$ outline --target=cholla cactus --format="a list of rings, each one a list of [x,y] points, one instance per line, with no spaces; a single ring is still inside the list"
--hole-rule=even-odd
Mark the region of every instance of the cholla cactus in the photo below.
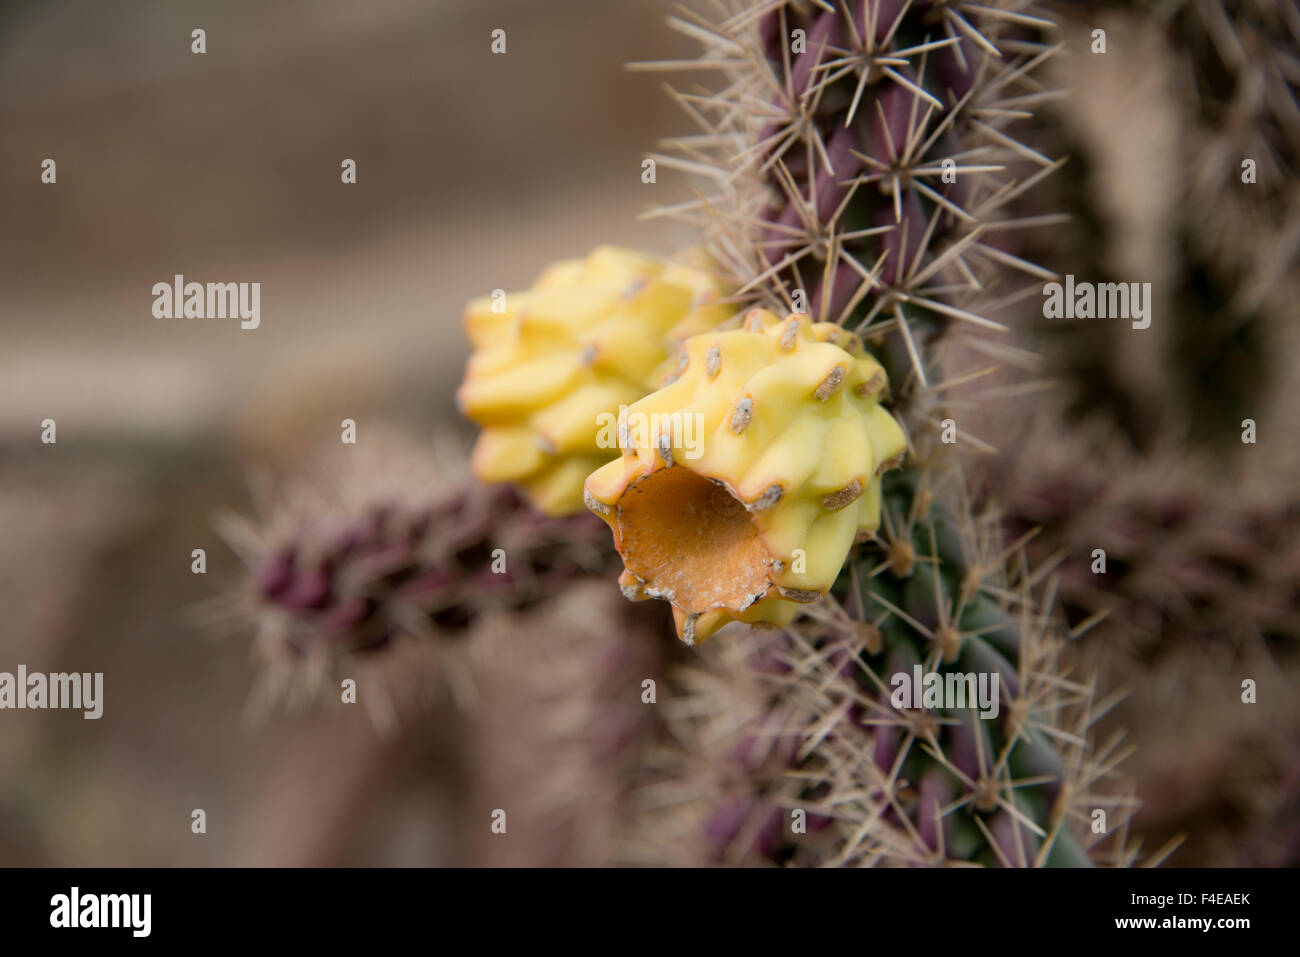
[[[1051,580],[1036,574],[974,509],[952,452],[935,434],[944,409],[936,339],[951,327],[999,329],[975,304],[1017,272],[1041,278],[1048,273],[999,248],[993,237],[1039,221],[1001,219],[1006,203],[1060,165],[1021,145],[1008,129],[1050,96],[1033,72],[1053,51],[1040,37],[1053,26],[1023,1],[869,0],[852,4],[790,1],[732,5],[721,25],[682,22],[727,74],[726,93],[683,98],[708,134],[684,145],[692,154],[713,150],[720,191],[677,211],[708,214],[705,246],[733,299],[761,307],[744,329],[720,329],[734,312],[709,279],[687,278],[633,254],[600,249],[584,263],[562,263],[500,313],[486,300],[471,304],[466,324],[476,351],[460,394],[461,407],[485,428],[474,461],[480,478],[517,483],[544,512],[565,513],[582,499],[614,528],[629,595],[670,599],[681,636],[696,641],[733,622],[661,697],[672,734],[641,780],[635,825],[667,821],[666,830],[629,835],[621,858],[649,859],[653,850],[712,848],[721,859],[844,864],[1073,864],[1132,860],[1126,825],[1132,799],[1108,779],[1119,756],[1113,743],[1095,750],[1087,733],[1100,705],[1089,683],[1072,681],[1062,667]],[[700,448],[653,425],[653,415],[700,419]],[[598,429],[622,405],[618,460]],[[744,630],[741,620],[783,625],[783,630]],[[881,475],[909,449],[906,467]],[[471,577],[453,592],[468,599]],[[409,547],[405,524],[393,534]]]
[[[721,302],[719,292],[706,272],[684,265],[668,266],[650,257],[611,247],[599,247],[584,260],[564,261],[548,268],[529,292],[477,299],[466,308],[465,327],[475,349],[457,399],[464,413],[484,427],[473,454],[474,471],[483,481],[517,483],[536,507],[553,516],[581,511],[583,481],[590,472],[618,454],[613,442],[602,442],[622,406],[634,402],[655,386],[666,372],[677,340],[725,321],[735,311]]]
[[[513,490],[465,484],[430,502],[381,500],[339,522],[309,523],[276,537],[252,563],[252,596],[262,605],[266,631],[295,653],[308,653],[313,643],[342,653],[380,648],[398,636],[419,637],[465,631],[487,612],[504,608],[525,609],[568,582],[601,566],[598,528],[583,520],[551,520],[525,507]]]
[[[880,474],[899,463],[907,442],[897,423],[878,403],[887,385],[882,367],[865,353],[858,338],[832,323],[811,324],[805,315],[780,320],[769,312],[753,310],[742,329],[695,336],[683,345],[674,381],[631,406],[621,420],[623,457],[594,472],[586,483],[588,506],[609,524],[626,567],[620,582],[629,598],[663,597],[672,603],[680,637],[692,645],[732,620],[788,624],[798,607],[823,596],[835,580],[853,543],[873,533],[879,524]]]
[[[1123,756],[1116,738],[1098,749],[1089,742],[1089,727],[1110,705],[1095,701],[1091,684],[1068,679],[1059,661],[1063,637],[1047,611],[1052,583],[1031,572],[1017,548],[1002,550],[995,515],[973,520],[943,505],[944,489],[926,471],[888,475],[884,503],[893,555],[873,567],[853,566],[836,586],[835,596],[814,607],[807,618],[783,632],[723,633],[709,647],[705,663],[679,671],[676,706],[666,710],[674,737],[689,745],[661,753],[643,792],[644,824],[626,850],[632,860],[685,863],[774,861],[815,864],[941,865],[968,862],[1011,866],[1131,862],[1135,852],[1126,839],[1133,795],[1112,770]],[[984,696],[984,711],[900,695],[921,674],[990,676],[998,685],[967,689]]]
[[[1172,370],[1179,402],[1187,407],[1194,437],[1232,452],[1242,417],[1265,420],[1270,393],[1294,389],[1279,358],[1297,338],[1290,317],[1300,292],[1300,71],[1300,15],[1295,4],[1268,0],[1185,0],[1169,7],[1169,43],[1179,53],[1184,133],[1183,153],[1192,166],[1185,185],[1174,249],[1181,253],[1168,367]],[[1271,427],[1286,428],[1290,409],[1272,417]],[[1208,378],[1224,383],[1219,390],[1204,389]]]
[[[967,307],[1018,272],[1042,280],[1046,271],[1001,250],[997,236],[1044,222],[1002,217],[1008,203],[1061,165],[1019,143],[1010,128],[1056,94],[1042,85],[1034,72],[1056,49],[1039,39],[1055,27],[1025,2],[971,3],[873,0],[843,4],[824,2],[735,3],[717,25],[677,19],[674,25],[707,44],[703,58],[726,75],[720,92],[680,97],[709,134],[680,140],[687,170],[698,171],[703,163],[717,187],[709,196],[662,211],[699,223],[736,293],[779,313],[804,311],[868,336],[896,331],[889,345],[905,351],[897,363],[885,358],[897,397],[908,395],[908,359],[915,383],[927,383],[925,344],[954,322],[975,331],[1003,328],[987,314]]]
[[[1091,5],[1071,28],[1079,43],[1097,23],[1097,7],[1108,8],[1103,22],[1127,38],[1099,62],[1078,57],[1064,78],[1078,88],[1077,109],[1045,116],[1032,141],[1036,149],[1070,153],[1070,174],[1052,183],[1063,194],[1052,201],[1072,214],[1072,228],[1062,235],[1025,234],[1025,254],[1100,282],[1130,281],[1138,270],[1153,283],[1155,327],[1137,336],[1121,323],[1051,323],[1040,339],[1050,374],[1064,379],[1073,394],[1072,417],[1108,417],[1137,448],[1152,449],[1176,432],[1180,443],[1212,448],[1218,457],[1236,456],[1242,418],[1284,429],[1288,412],[1271,407],[1296,387],[1283,356],[1294,353],[1296,336],[1289,319],[1300,291],[1300,216],[1300,108],[1297,104],[1300,22],[1293,4],[1264,0],[1132,0]],[[1132,126],[1148,131],[1138,143],[1113,124],[1114,101],[1121,96]],[[1079,15],[1070,5],[1061,5],[1063,15]]]
[[[1179,0],[1160,4],[1157,12],[1164,15],[1172,44],[1186,55],[1181,78],[1188,95],[1188,105],[1193,121],[1193,190],[1200,195],[1219,195],[1229,184],[1242,184],[1243,160],[1252,160],[1256,190],[1238,192],[1236,199],[1262,213],[1272,204],[1293,209],[1297,199],[1293,180],[1300,153],[1300,106],[1296,98],[1300,57],[1300,15],[1294,5],[1266,0]],[[1188,213],[1205,216],[1210,210],[1205,207]]]
[[[779,860],[798,863],[1042,865],[1132,861],[1126,826],[1134,801],[1123,783],[1108,781],[1121,753],[1089,743],[1089,727],[1109,705],[1095,702],[1091,683],[1070,681],[1058,656],[1065,637],[1053,611],[1053,582],[1030,570],[1015,546],[1004,550],[999,524],[977,517],[951,453],[934,429],[947,414],[932,380],[942,374],[934,341],[955,324],[982,331],[999,326],[971,305],[1019,271],[1041,279],[1051,274],[997,247],[996,234],[1048,220],[1000,218],[1006,204],[1060,165],[1018,143],[1007,128],[1052,95],[1033,75],[1053,50],[1038,39],[1054,26],[1024,3],[869,2],[844,5],[790,2],[737,8],[719,24],[679,21],[679,27],[707,42],[707,58],[727,74],[723,93],[683,96],[696,119],[713,120],[709,136],[683,141],[693,170],[712,148],[718,191],[672,212],[700,219],[736,293],[784,314],[807,302],[811,316],[862,333],[879,348],[896,394],[893,409],[917,447],[903,469],[885,476],[883,520],[871,543],[856,548],[829,596],[780,633],[725,631],[678,681],[682,697],[669,722],[684,747],[663,752],[644,789],[645,829],[628,847],[630,859],[699,862],[703,846],[725,861]],[[997,693],[999,702],[977,718],[966,702],[895,695],[920,673],[944,688]]]
[[[420,462],[435,453],[386,437],[372,441],[378,459],[355,465],[336,488],[288,487],[264,510],[263,522],[230,516],[223,524],[223,533],[249,569],[240,594],[241,616],[253,622],[266,671],[256,704],[263,708],[286,696],[290,702],[309,701],[343,662],[352,662],[406,639],[447,654],[490,615],[525,611],[581,579],[613,570],[604,526],[587,514],[556,519],[539,514],[507,486],[488,487],[465,479],[453,463],[464,462],[458,449],[439,448],[440,471]],[[463,667],[445,655],[433,664],[435,671]],[[375,717],[385,724],[395,717],[387,707]]]
[[[1300,641],[1300,611],[1294,598],[1300,591],[1300,507],[1277,459],[1226,484],[1220,477],[1208,480],[1209,466],[1165,447],[1142,458],[1120,443],[1103,441],[1083,427],[1063,434],[1054,419],[1041,419],[1025,431],[1019,444],[989,468],[988,481],[999,491],[1012,535],[1039,530],[1029,550],[1040,562],[1057,562],[1061,578],[1060,601],[1074,621],[1109,613],[1108,630],[1136,652],[1150,653],[1177,645],[1179,638],[1234,647],[1262,640]]]
[[[664,635],[668,614],[651,614],[624,601],[605,579],[590,578],[572,584],[543,604],[521,615],[497,616],[480,627],[467,649],[480,704],[472,730],[476,758],[473,788],[476,818],[486,821],[497,807],[510,814],[506,834],[482,833],[480,860],[487,863],[596,866],[610,862],[634,818],[630,804],[644,752],[659,732],[659,708],[645,701],[646,689],[662,679],[662,660],[675,650]]]

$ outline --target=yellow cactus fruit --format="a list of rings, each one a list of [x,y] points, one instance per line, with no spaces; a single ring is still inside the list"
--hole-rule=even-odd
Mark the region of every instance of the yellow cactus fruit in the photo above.
[[[695,335],[682,345],[677,373],[667,385],[628,407],[619,420],[620,458],[601,466],[586,481],[585,504],[609,524],[626,568],[619,582],[629,599],[662,598],[672,603],[680,637],[693,645],[730,621],[788,625],[801,604],[815,601],[829,590],[855,541],[872,534],[880,522],[881,473],[900,462],[908,445],[902,429],[879,403],[888,385],[883,367],[865,352],[860,339],[834,323],[814,323],[804,314],[782,319],[762,309],[747,314],[743,328]]]
[[[552,516],[582,511],[584,478],[618,453],[615,427],[620,409],[648,394],[671,369],[671,356],[684,336],[717,326],[733,315],[709,273],[692,266],[668,264],[632,251],[602,245],[584,259],[559,262],[546,269],[529,291],[476,298],[467,305],[464,324],[474,350],[456,398],[463,413],[483,427],[472,457],[473,470],[482,481],[517,483],[536,508]]]

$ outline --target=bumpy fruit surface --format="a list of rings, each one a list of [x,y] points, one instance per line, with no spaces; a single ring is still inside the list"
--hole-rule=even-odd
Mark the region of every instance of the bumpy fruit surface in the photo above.
[[[668,385],[630,406],[618,421],[622,457],[601,467],[586,480],[587,505],[610,525],[626,568],[619,582],[630,599],[663,598],[672,603],[680,637],[692,644],[731,621],[787,625],[801,604],[817,600],[833,583],[855,541],[879,526],[881,471],[899,462],[908,444],[900,427],[879,402],[887,384],[883,368],[865,352],[858,337],[831,323],[815,323],[801,314],[782,319],[762,309],[749,312],[743,328],[694,336],[684,343]]]
[[[659,383],[680,340],[725,321],[732,313],[708,273],[690,266],[667,264],[634,252],[602,245],[582,260],[563,261],[548,267],[529,291],[472,300],[463,321],[474,350],[457,397],[462,411],[483,427],[471,461],[481,481],[517,483],[534,506],[552,516],[582,511],[584,477],[619,453],[615,447],[601,445],[602,423],[613,423],[621,407],[640,399]]]

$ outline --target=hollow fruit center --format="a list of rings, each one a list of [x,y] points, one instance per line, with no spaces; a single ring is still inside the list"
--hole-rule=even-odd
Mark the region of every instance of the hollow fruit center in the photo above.
[[[721,485],[677,465],[657,471],[631,485],[619,503],[618,512],[623,558],[627,568],[645,582],[648,592],[668,600],[689,614],[721,606],[738,612],[763,595],[769,587],[768,571],[773,561],[762,542],[755,522],[744,506]]]

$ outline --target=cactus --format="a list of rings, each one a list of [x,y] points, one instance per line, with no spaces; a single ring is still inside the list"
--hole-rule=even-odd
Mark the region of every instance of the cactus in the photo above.
[[[1270,393],[1288,389],[1278,357],[1295,334],[1284,318],[1292,313],[1300,289],[1296,266],[1300,256],[1300,106],[1299,102],[1300,16],[1294,4],[1239,0],[1188,0],[1172,10],[1168,25],[1171,45],[1184,57],[1180,87],[1187,92],[1185,155],[1192,158],[1175,246],[1182,252],[1168,361],[1179,401],[1187,407],[1194,438],[1231,452],[1243,417],[1264,420]],[[1203,385],[1210,375],[1224,386],[1208,391]],[[1272,425],[1285,428],[1286,411]],[[1250,183],[1242,165],[1251,163]]]
[[[830,588],[855,540],[867,536],[879,525],[880,474],[899,463],[907,444],[901,429],[878,403],[886,386],[883,368],[865,353],[858,339],[834,323],[812,324],[800,315],[781,320],[767,311],[753,310],[742,329],[694,336],[683,344],[674,381],[631,406],[621,421],[623,457],[600,468],[587,481],[587,505],[610,525],[626,567],[619,583],[630,598],[662,597],[672,602],[679,635],[692,645],[731,620],[788,624],[800,604],[814,601]]]
[[[1131,863],[1137,854],[1126,833],[1135,800],[1113,771],[1122,756],[1115,740],[1096,748],[1088,730],[1110,704],[1097,701],[1091,683],[1070,680],[1061,655],[1067,636],[1053,605],[1055,579],[1029,568],[1017,543],[1005,546],[1000,524],[976,510],[953,450],[935,435],[946,408],[942,336],[952,328],[1002,329],[973,305],[1004,289],[1017,272],[1041,279],[1051,274],[1002,249],[993,237],[1053,219],[1004,217],[1008,204],[1061,165],[1017,142],[1008,127],[1054,96],[1034,75],[1054,50],[1038,39],[1055,27],[1022,4],[868,3],[842,5],[788,2],[738,9],[719,25],[680,19],[725,74],[724,92],[681,96],[696,119],[713,120],[709,136],[682,141],[695,171],[713,149],[715,193],[664,211],[700,222],[735,296],[785,316],[807,300],[811,318],[861,334],[878,350],[895,394],[890,407],[914,445],[902,468],[884,476],[882,522],[870,540],[853,549],[829,594],[777,633],[729,627],[678,673],[669,726],[682,747],[661,750],[643,788],[644,828],[627,846],[632,860],[936,865],[965,862],[1008,865]],[[981,720],[959,704],[893,697],[915,670],[940,676],[992,675],[1003,706]],[[627,475],[617,462],[596,473],[588,486],[607,520]],[[686,544],[652,561],[689,564]],[[635,468],[654,472],[654,450],[648,449]],[[688,408],[651,396],[646,407]]]
[[[1089,740],[1089,727],[1110,705],[1094,700],[1092,685],[1069,679],[1060,661],[1064,636],[1048,611],[1053,581],[1031,571],[1018,547],[1002,548],[995,515],[973,520],[945,504],[944,485],[961,483],[956,475],[936,482],[928,468],[887,475],[884,507],[891,554],[872,567],[851,563],[830,597],[782,632],[722,633],[705,648],[705,659],[676,672],[679,701],[666,715],[674,738],[688,745],[661,753],[644,787],[645,820],[627,848],[628,859],[646,862],[938,865],[968,862],[1009,866],[1132,862],[1136,854],[1127,837],[1133,794],[1112,772],[1123,755],[1116,738],[1097,748]],[[898,699],[901,675],[911,678],[919,666],[924,674],[993,674],[999,682],[997,715],[977,719],[969,708],[944,708]],[[1091,826],[1100,819],[1106,826],[1099,836]]]
[[[698,122],[709,123],[709,135],[680,140],[687,161],[664,155],[660,161],[697,171],[703,163],[718,186],[713,194],[659,211],[698,223],[736,295],[779,313],[808,311],[814,320],[834,322],[867,336],[896,331],[901,362],[886,361],[897,398],[907,398],[909,366],[915,383],[927,384],[925,346],[954,323],[979,331],[1003,329],[1000,323],[967,307],[1020,273],[1042,280],[1047,271],[1001,250],[998,236],[1051,220],[1002,217],[1008,203],[1061,165],[1017,142],[1013,125],[1056,94],[1038,80],[1035,72],[1056,50],[1039,38],[1055,29],[1051,21],[1026,11],[1024,4],[875,1],[842,5],[792,2],[739,6],[719,25],[676,19],[673,24],[707,44],[703,59],[720,67],[726,76],[721,92],[680,96]]]
[[[678,670],[660,695],[669,734],[628,768],[636,808],[616,858],[871,865],[1131,863],[1131,793],[1115,778],[1117,740],[1095,747],[1089,728],[1110,705],[1067,671],[1053,578],[1033,569],[969,492],[957,453],[937,436],[947,387],[962,377],[943,361],[949,330],[1003,331],[991,314],[1017,296],[1011,278],[1051,274],[1002,248],[997,236],[1045,222],[1041,217],[1006,218],[1007,205],[1061,165],[1019,143],[1012,128],[1053,95],[1037,78],[1054,25],[1017,0],[981,4],[926,1],[733,3],[721,25],[678,19],[727,75],[723,93],[681,98],[708,133],[684,143],[696,171],[711,154],[720,191],[670,211],[705,221],[706,270],[683,274],[636,255],[602,248],[582,263],[560,263],[498,313],[488,299],[471,303],[465,323],[475,350],[458,400],[483,430],[473,462],[480,479],[517,484],[538,509],[559,516],[584,503],[613,528],[628,597],[667,597],[681,637],[693,642],[729,626]],[[313,634],[330,623],[338,564],[292,565],[284,592],[296,597],[299,577],[317,585],[302,611]],[[999,703],[977,718],[967,703],[895,696],[917,670],[952,690],[980,688]],[[350,636],[368,635],[357,623],[402,618],[384,580],[377,600],[367,586],[342,615]],[[681,438],[632,421],[632,416],[698,414],[705,425],[699,462]],[[474,552],[519,523],[518,513],[488,514]],[[381,545],[439,533],[434,522],[380,534]],[[447,594],[473,607],[477,577],[464,573]],[[570,565],[546,563],[546,590],[580,576]],[[617,444],[601,439],[600,424],[626,403]],[[737,303],[758,308],[742,330],[728,327]],[[565,525],[561,541],[584,540]]]
[[[984,330],[1000,325],[962,306],[1018,270],[1041,277],[1045,271],[998,250],[985,235],[1033,224],[998,219],[1003,204],[1059,165],[1018,144],[1004,129],[1028,107],[1053,95],[1033,79],[1033,72],[1053,51],[1029,35],[1053,25],[1040,17],[991,7],[970,11],[970,20],[947,4],[864,3],[836,9],[824,4],[785,3],[741,8],[719,26],[675,20],[684,31],[706,39],[705,60],[720,64],[730,82],[720,94],[690,97],[692,116],[712,125],[708,139],[682,144],[692,155],[712,150],[720,193],[666,211],[692,219],[705,213],[706,244],[736,297],[785,314],[807,310],[814,321],[859,330],[879,345],[897,393],[897,411],[915,422],[931,417],[933,393],[919,394],[934,366],[925,347],[955,321]],[[689,601],[676,604],[680,631],[703,636],[744,611],[744,620],[786,623],[794,609],[767,595],[768,575],[755,575],[753,581],[719,583],[697,569],[692,591],[728,593],[697,608]],[[615,462],[593,475],[589,504],[619,531],[618,502],[631,477]],[[819,554],[807,596],[823,593],[833,576],[820,566],[843,563],[839,546]],[[630,566],[622,584],[637,595],[664,591]],[[794,454],[795,464],[808,460],[819,436],[791,430],[805,446]],[[764,489],[735,490],[753,515]],[[673,492],[674,506],[704,486],[691,484]],[[1040,169],[1022,183],[1013,173],[1027,162]],[[733,464],[709,478],[741,481]],[[712,603],[727,607],[699,621]],[[759,97],[774,97],[769,106],[753,109]],[[778,442],[769,450],[775,459],[787,450]],[[841,419],[834,428],[853,431],[851,422]],[[765,480],[761,467],[746,482]]]
[[[360,464],[337,489],[286,486],[263,522],[228,516],[221,531],[248,567],[240,594],[242,618],[253,624],[266,673],[258,707],[267,708],[282,698],[310,701],[327,675],[334,675],[342,663],[370,657],[409,638],[449,653],[486,618],[504,612],[525,612],[577,581],[611,571],[611,555],[603,525],[587,514],[556,519],[537,513],[508,486],[487,486],[462,478],[456,465],[441,464],[446,474],[435,476],[426,468],[404,468],[408,461],[430,454],[388,436],[375,441],[380,461]],[[445,448],[439,456],[456,464],[459,450]]]
[[[824,801],[858,830],[877,813],[893,819],[896,831],[841,851],[846,858],[891,859],[900,847],[920,862],[971,860],[1000,865],[1127,863],[1135,852],[1127,844],[1127,822],[1134,805],[1124,783],[1110,780],[1112,763],[1122,758],[1116,738],[1094,750],[1087,731],[1107,705],[1094,699],[1092,684],[1071,680],[1060,656],[1067,636],[1052,613],[1056,582],[1027,564],[1016,542],[1006,547],[994,515],[975,512],[964,494],[947,494],[942,485],[965,489],[960,472],[934,482],[924,467],[919,474],[900,473],[887,489],[888,534],[884,562],[852,568],[842,600],[849,622],[874,627],[859,638],[834,617],[819,629],[820,637],[866,653],[853,675],[863,697],[876,700],[864,720],[876,767],[852,761],[853,741],[821,750],[835,759],[822,775],[830,792]],[[992,674],[1000,684],[997,713],[921,708],[901,712],[894,696],[885,708],[885,686],[917,665],[941,675]],[[872,781],[884,791],[875,801],[864,801],[857,795]],[[1090,827],[1103,810],[1106,827],[1098,834]],[[850,799],[843,809],[836,798],[841,791]],[[830,698],[822,708],[841,705]]]
[[[1254,160],[1257,190],[1239,191],[1228,202],[1242,202],[1261,212],[1272,206],[1295,207],[1294,177],[1300,146],[1300,107],[1296,100],[1296,59],[1300,54],[1300,15],[1292,5],[1264,0],[1184,0],[1162,6],[1170,41],[1189,58],[1182,72],[1196,139],[1191,182],[1198,195],[1215,195],[1227,185],[1242,182],[1243,159]],[[1208,207],[1187,211],[1195,217],[1209,214]]]
[[[1178,635],[1235,644],[1261,639],[1300,641],[1300,615],[1294,599],[1300,588],[1300,507],[1286,488],[1243,488],[1197,478],[1184,459],[1163,454],[1144,459],[1110,445],[1100,454],[1080,455],[1078,434],[1069,445],[1054,440],[1042,429],[1032,452],[1009,456],[992,477],[1006,505],[1011,535],[1041,528],[1031,550],[1043,563],[1060,556],[1061,602],[1074,621],[1109,612],[1108,631],[1152,654],[1174,645]],[[1104,571],[1097,563],[1096,549],[1103,550]]]
[[[658,732],[658,711],[642,702],[644,682],[660,679],[669,617],[631,608],[608,584],[618,564],[603,524],[587,513],[559,518],[542,515],[509,486],[481,484],[468,475],[460,448],[444,441],[433,451],[391,434],[370,438],[376,450],[327,491],[319,480],[283,486],[261,521],[228,516],[222,530],[245,564],[239,619],[257,632],[263,674],[250,703],[255,714],[320,704],[325,690],[337,695],[341,676],[353,676],[377,732],[439,713],[463,722],[472,771],[462,783],[466,801],[487,819],[494,808],[510,808],[510,835],[473,842],[474,861],[543,866],[600,864],[609,860],[627,824],[629,793],[644,749]],[[436,711],[445,691],[455,712]]]
[[[661,680],[662,658],[674,649],[663,639],[668,617],[626,604],[603,578],[591,577],[574,583],[545,602],[523,613],[498,616],[483,625],[467,645],[469,664],[478,696],[471,745],[475,758],[476,818],[487,821],[494,808],[506,808],[510,814],[507,834],[494,834],[483,828],[477,863],[592,866],[610,862],[633,815],[629,806],[643,754],[658,732],[658,708],[644,702],[647,683]]]
[[[475,349],[457,398],[462,410],[484,428],[473,453],[474,472],[484,481],[517,483],[536,507],[553,516],[582,511],[582,483],[589,473],[618,454],[613,443],[602,444],[602,420],[612,421],[621,407],[639,399],[660,380],[678,339],[726,320],[731,314],[706,273],[685,265],[667,266],[647,256],[611,247],[600,247],[584,259],[551,265],[528,292],[474,300],[466,308],[465,327]]]
[[[1114,132],[1109,100],[1055,118],[1049,113],[1036,129],[1035,147],[1071,153],[1071,175],[1056,183],[1075,223],[1063,236],[1027,237],[1026,254],[1056,267],[1065,262],[1098,282],[1132,280],[1135,259],[1154,286],[1157,325],[1141,337],[1151,340],[1139,362],[1131,359],[1140,343],[1120,324],[1052,325],[1040,339],[1049,374],[1063,378],[1075,397],[1075,417],[1107,415],[1136,448],[1150,450],[1171,433],[1227,458],[1242,450],[1237,434],[1243,417],[1282,426],[1287,413],[1272,406],[1294,386],[1282,357],[1296,347],[1289,317],[1300,290],[1295,266],[1300,249],[1300,189],[1300,126],[1295,65],[1300,52],[1300,20],[1291,4],[1251,0],[1132,0],[1104,4],[1129,39],[1101,62],[1080,66],[1074,85],[1083,85],[1089,72],[1107,71],[1116,96],[1122,88],[1133,125],[1156,130],[1139,147],[1147,165],[1134,172],[1134,147]],[[1152,175],[1163,178],[1155,193],[1165,199],[1121,218]],[[1148,79],[1166,72],[1173,78],[1164,85],[1146,81],[1138,93],[1121,84],[1130,77]],[[1091,18],[1077,27],[1081,36],[1096,23]]]
[[[1032,424],[1004,415],[1001,428],[1014,427],[1019,438],[989,470],[989,486],[1005,505],[1010,535],[1039,531],[1026,551],[1059,572],[1058,602],[1071,622],[1098,621],[1071,656],[1096,667],[1101,683],[1122,681],[1138,690],[1108,715],[1109,726],[1130,728],[1129,740],[1145,755],[1139,782],[1144,801],[1138,825],[1157,840],[1188,830],[1178,861],[1187,867],[1251,864],[1243,853],[1257,824],[1293,761],[1297,723],[1286,692],[1270,694],[1264,712],[1243,709],[1231,675],[1249,675],[1262,686],[1293,686],[1300,625],[1295,598],[1300,581],[1294,450],[1283,437],[1295,417],[1297,337],[1290,321],[1298,295],[1296,174],[1300,169],[1300,118],[1295,95],[1300,26],[1293,5],[1246,0],[1114,3],[1112,35],[1126,37],[1102,62],[1079,63],[1096,91],[1096,73],[1109,72],[1113,95],[1038,128],[1038,134],[1073,154],[1065,199],[1076,219],[1069,232],[1025,253],[1101,281],[1135,279],[1134,260],[1155,283],[1156,324],[1146,333],[1102,322],[1053,327],[1042,336],[1046,374],[1066,382],[1074,400],[1068,418],[1049,406]],[[1155,128],[1138,149],[1107,133],[1118,89],[1132,115],[1127,128]],[[1120,218],[1135,191],[1144,191],[1155,172],[1169,203]],[[1126,79],[1163,77],[1173,82],[1144,82],[1143,95],[1134,95]],[[1259,427],[1259,445],[1242,442],[1246,418]],[[1243,182],[1244,160],[1253,159],[1255,182]],[[1138,182],[1116,182],[1111,171],[1143,176]],[[1130,157],[1140,151],[1147,163],[1134,174]]]

